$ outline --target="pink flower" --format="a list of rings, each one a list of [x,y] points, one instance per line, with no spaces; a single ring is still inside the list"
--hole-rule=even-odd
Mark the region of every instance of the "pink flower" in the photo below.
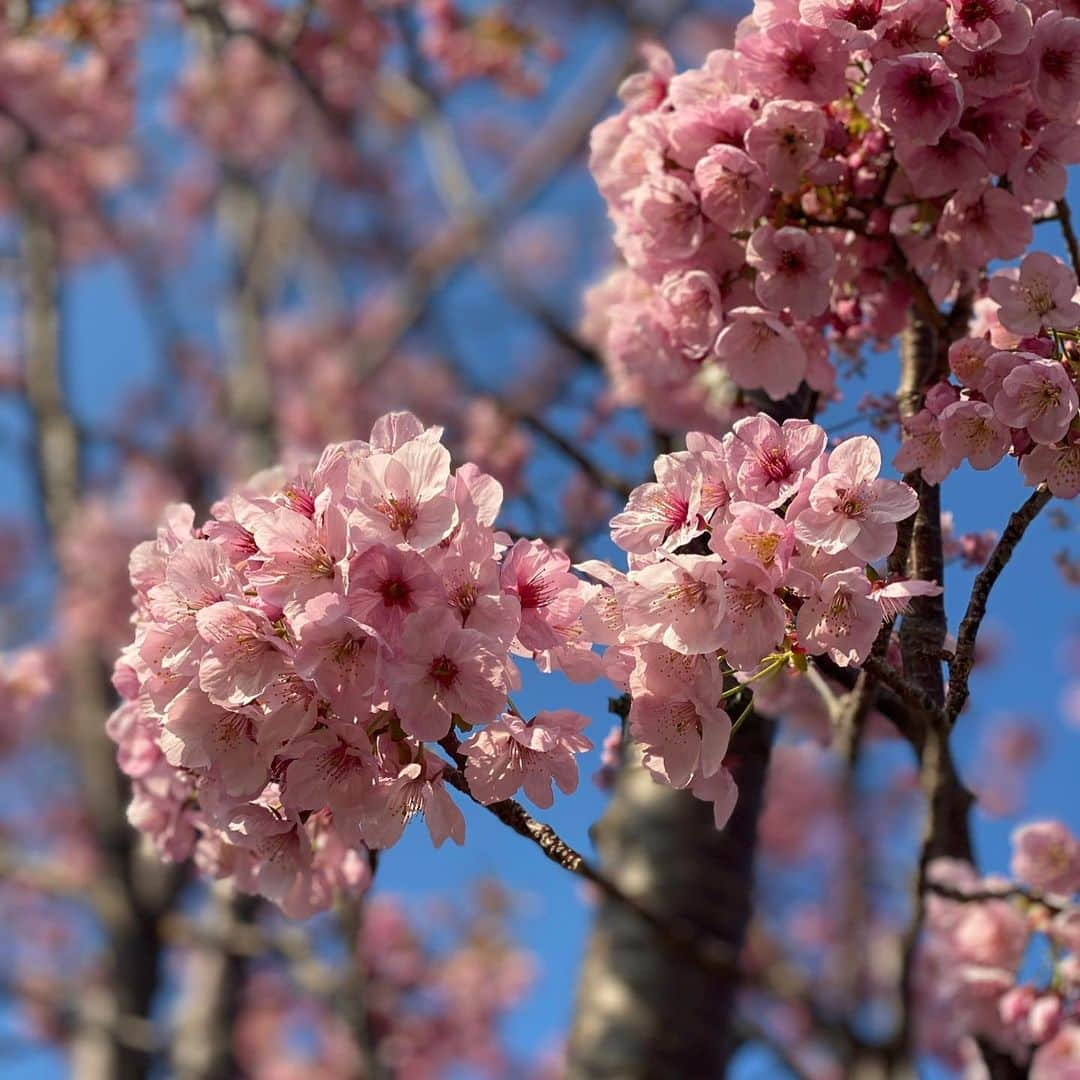
[[[786,308],[798,319],[808,319],[821,314],[828,306],[831,295],[835,256],[831,242],[826,235],[808,233],[800,228],[788,227],[777,229],[764,224],[752,234],[747,247],[747,263],[756,269],[755,290],[762,305],[775,310]]]
[[[495,718],[506,704],[505,669],[481,633],[463,628],[447,608],[430,608],[413,613],[406,619],[393,665],[388,665],[386,676],[391,701],[405,731],[417,739],[435,741],[449,733],[455,714],[469,725],[484,724]]]
[[[1072,894],[1080,890],[1080,845],[1065,825],[1057,821],[1044,821],[1025,825],[1015,830],[1012,836],[1013,855],[1011,867],[1013,875],[1034,889],[1054,893]]]
[[[896,158],[905,171],[913,189],[923,198],[939,196],[976,183],[988,173],[984,149],[980,141],[972,134],[958,127],[944,133],[933,145],[899,142],[896,149]]]
[[[517,639],[525,650],[544,650],[564,645],[568,630],[578,617],[589,596],[583,582],[570,572],[570,559],[562,552],[553,550],[541,541],[519,540],[504,557],[501,570],[501,585],[503,590],[516,595],[520,603],[521,619]]]
[[[954,40],[971,51],[983,50],[992,46],[1005,53],[1020,53],[1026,48],[1031,36],[1032,20],[1030,11],[1025,4],[1010,0],[948,0],[948,25]]]
[[[713,146],[726,145],[742,147],[745,133],[754,119],[754,112],[738,99],[710,96],[702,100],[688,101],[673,111],[660,113],[670,143],[668,157],[687,170],[693,170],[696,164]]]
[[[1015,194],[1027,205],[1038,200],[1057,201],[1065,196],[1068,179],[1067,166],[1080,162],[1080,132],[1075,123],[1056,121],[1048,124],[1033,135],[1030,143],[1010,157],[1007,168],[1007,175]]]
[[[957,125],[962,114],[963,98],[958,79],[941,58],[930,53],[913,53],[894,60],[884,60],[875,65],[865,92],[866,99],[874,104],[883,125],[901,141],[934,145],[945,132]]]
[[[1008,451],[1011,441],[1010,430],[996,418],[993,407],[985,402],[966,400],[949,405],[939,416],[942,445],[945,451],[956,463],[965,458],[969,460],[973,468],[981,470],[992,468]]]
[[[748,228],[763,211],[768,202],[769,184],[761,167],[741,149],[727,145],[712,146],[694,167],[694,179],[701,193],[701,205],[703,213],[716,225],[731,232]]]
[[[1044,445],[1037,445],[1020,459],[1020,469],[1028,485],[1035,486],[1045,481],[1052,495],[1064,499],[1071,499],[1080,494],[1080,443],[1074,443],[1062,449]]]
[[[795,542],[793,527],[770,509],[748,502],[734,502],[729,505],[730,524],[714,529],[710,538],[710,549],[728,560],[744,559],[755,564],[763,571],[773,587],[777,587],[785,575]]]
[[[983,392],[988,385],[991,377],[988,361],[996,350],[990,342],[982,338],[967,337],[959,340],[950,345],[948,353],[950,369],[962,385]]]
[[[770,101],[765,105],[756,121],[748,130],[745,141],[747,153],[764,168],[771,184],[788,196],[797,191],[807,170],[819,159],[825,141],[826,117],[820,108],[806,101]]]
[[[312,682],[343,719],[362,718],[368,714],[379,671],[379,641],[374,630],[351,616],[347,602],[337,593],[328,593],[312,599],[305,608],[300,626],[295,666],[298,673]]]
[[[806,374],[807,358],[805,350],[792,330],[776,316],[759,308],[738,306],[729,313],[729,324],[721,331],[716,343],[716,355],[726,366],[733,382],[746,389],[763,388],[770,397],[779,400],[796,390]]]
[[[958,904],[959,909],[949,935],[957,960],[963,963],[1015,974],[1028,943],[1029,931],[1025,917],[1008,901],[989,901],[985,902]]]
[[[458,554],[444,559],[440,567],[448,605],[457,615],[464,627],[478,631],[508,649],[520,629],[520,602],[516,596],[502,591],[500,581],[500,568],[493,560],[487,559],[479,563]]]
[[[1031,1063],[1029,1075],[1030,1080],[1080,1080],[1080,1025],[1074,1023],[1066,1025],[1048,1042],[1037,1049]]]
[[[1032,240],[1031,216],[1011,192],[984,182],[957,192],[944,207],[937,228],[937,234],[946,245],[952,257],[963,267],[977,268],[994,259],[1009,259],[1019,257]]]
[[[738,791],[733,777],[727,769],[721,768],[710,776],[698,776],[691,783],[690,790],[694,797],[713,804],[714,826],[719,830],[724,828],[733,813],[737,800]]]
[[[631,204],[632,220],[632,233],[640,248],[640,259],[644,261],[657,260],[667,263],[684,260],[694,255],[704,240],[704,224],[702,209],[694,192],[687,183],[673,175],[663,174],[646,176],[634,192]]]
[[[827,436],[820,426],[801,419],[785,420],[782,425],[764,413],[737,420],[734,426],[733,456],[737,462],[738,485],[747,498],[770,508],[779,507],[796,493],[811,467],[825,451]]]
[[[432,842],[437,849],[449,838],[459,845],[464,844],[465,830],[464,817],[446,790],[442,777],[446,765],[436,757],[423,752],[421,760],[404,764],[393,778],[378,785],[374,801],[366,808],[361,830],[364,842],[371,848],[388,848],[399,840],[406,824],[419,813],[424,817]]]
[[[660,291],[664,301],[662,316],[669,333],[685,355],[697,359],[703,358],[711,351],[723,322],[723,310],[717,285],[711,275],[701,270],[671,271],[661,282]]]
[[[1023,258],[1017,279],[1005,271],[999,271],[990,279],[989,294],[1000,306],[998,317],[1003,326],[1017,334],[1035,336],[1044,328],[1070,330],[1080,325],[1080,305],[1073,300],[1077,290],[1077,278],[1060,259],[1043,252],[1031,252]]]
[[[182,542],[167,559],[163,582],[150,588],[148,595],[149,610],[155,621],[165,627],[174,628],[181,642],[186,645],[196,630],[196,612],[231,596],[239,596],[242,590],[239,577],[230,564],[223,548],[209,541],[194,539]]]
[[[675,651],[688,654],[709,653],[719,648],[724,632],[725,603],[720,561],[710,556],[670,555],[659,562],[630,572],[627,585],[623,587],[623,616],[627,627],[637,640],[662,644]]]
[[[1071,117],[1080,98],[1080,18],[1066,17],[1061,11],[1052,11],[1037,19],[1028,55],[1035,71],[1032,92],[1037,104],[1051,117]]]
[[[248,707],[225,709],[215,705],[195,687],[189,687],[178,695],[167,707],[160,744],[169,764],[202,772],[214,771],[228,796],[249,797],[259,792],[266,784],[270,756],[259,752],[254,735],[259,711]]]
[[[563,710],[541,711],[530,722],[508,712],[470,737],[461,747],[468,760],[466,775],[471,791],[484,805],[510,798],[522,787],[529,799],[539,807],[548,808],[553,804],[552,780],[564,794],[572,794],[578,786],[578,770],[574,755],[592,749],[592,743],[583,733],[589,721],[575,711]]]
[[[844,96],[846,89],[845,71],[849,52],[829,31],[805,25],[795,20],[789,20],[771,27],[765,31],[743,38],[739,43],[741,69],[749,85],[762,91],[768,98],[784,98],[826,104]]]
[[[1013,428],[1025,428],[1036,442],[1047,444],[1056,442],[1064,437],[1078,409],[1078,395],[1065,367],[1056,360],[1034,359],[1015,367],[1004,379],[993,401],[993,408],[999,419]]]
[[[862,570],[853,568],[827,574],[822,581],[819,593],[804,602],[797,616],[796,627],[801,645],[812,654],[825,653],[840,666],[860,663],[868,654],[881,625],[881,610],[871,597],[871,586]]]
[[[726,614],[721,636],[721,646],[731,667],[743,671],[754,671],[764,658],[777,649],[783,640],[788,620],[787,610],[775,594],[776,582],[757,561],[736,558],[724,567],[724,593]]]
[[[1046,1042],[1058,1031],[1063,1014],[1063,1001],[1057,993],[1048,993],[1039,996],[1032,1005],[1027,1016],[1027,1027],[1032,1041],[1037,1044]]]
[[[261,695],[285,669],[286,657],[293,651],[276,633],[265,615],[253,608],[230,601],[221,601],[197,611],[196,622],[199,635],[208,647],[199,664],[199,685],[214,703],[221,706],[239,706]]]
[[[353,461],[349,468],[349,490],[355,499],[356,508],[350,520],[352,542],[356,548],[370,542],[407,543],[419,552],[431,547],[449,534],[458,520],[457,507],[448,490],[450,482],[450,455],[444,446],[425,437],[417,437],[406,442],[392,452],[378,452]]]
[[[937,596],[943,593],[943,587],[934,581],[897,579],[880,579],[871,583],[871,596],[880,607],[882,619],[886,620],[907,612],[913,598],[921,596]]]
[[[413,612],[426,608],[447,605],[447,596],[438,577],[424,558],[412,551],[375,543],[353,557],[347,565],[345,594],[352,617],[375,628],[383,639],[392,644],[398,639],[406,617]]]
[[[646,554],[661,548],[672,551],[692,539],[702,529],[699,520],[702,480],[700,472],[690,454],[662,454],[656,459],[654,468],[657,481],[643,484],[634,488],[623,511],[613,517],[610,523],[612,540],[625,551]]]
[[[870,562],[891,552],[896,542],[896,523],[912,515],[919,505],[914,491],[905,484],[877,478],[881,465],[880,449],[871,437],[857,436],[841,442],[829,455],[827,473],[816,481],[809,495],[810,508],[799,513],[794,522],[796,536],[799,541],[834,555],[846,549],[857,559]]]
[[[267,513],[253,525],[253,535],[260,553],[252,558],[252,568],[248,575],[264,602],[279,608],[302,609],[307,600],[333,589],[337,575],[336,561],[344,555],[345,537],[333,535],[316,520],[292,510],[282,508]],[[336,514],[330,520],[337,520]]]
[[[362,729],[355,728],[348,732],[348,739],[342,737],[345,732],[322,730],[313,732],[295,743],[290,752],[296,755],[287,767],[284,789],[285,802],[295,811],[317,811],[328,805],[338,819],[353,819],[372,792],[376,777],[376,768],[367,739]]]
[[[926,482],[938,484],[955,468],[954,459],[944,450],[938,418],[927,409],[922,409],[912,417],[903,421],[903,440],[900,448],[893,460],[894,467],[906,474],[919,470]]]
[[[800,0],[799,8],[802,21],[808,25],[825,27],[840,39],[855,48],[866,48],[874,41],[880,32],[883,0]]]
[[[723,685],[718,666],[708,661],[698,660],[681,670],[662,663],[661,655],[651,650],[643,654],[641,667],[632,686],[633,694],[629,720],[629,733],[644,749],[644,765],[658,780],[678,788],[686,787],[695,776],[711,776],[721,768],[730,737],[731,721],[719,704]]]
[[[871,48],[873,59],[894,58],[905,54],[933,52],[937,47],[937,38],[942,26],[943,0],[894,0],[883,8],[879,40]]]

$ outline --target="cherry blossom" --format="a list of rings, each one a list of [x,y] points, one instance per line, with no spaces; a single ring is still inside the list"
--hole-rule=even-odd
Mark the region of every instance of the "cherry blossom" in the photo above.
[[[566,709],[540,712],[528,722],[513,713],[506,713],[471,736],[461,749],[468,759],[466,775],[472,791],[481,802],[489,803],[512,797],[521,787],[536,806],[547,808],[553,804],[552,781],[566,795],[572,794],[578,786],[578,770],[574,755],[592,749],[592,742],[582,734],[588,720],[579,714]]]

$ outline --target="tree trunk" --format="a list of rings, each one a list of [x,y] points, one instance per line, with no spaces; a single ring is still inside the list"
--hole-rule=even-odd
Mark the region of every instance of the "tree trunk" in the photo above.
[[[751,909],[751,887],[757,823],[773,734],[773,722],[754,714],[734,737],[730,756],[740,795],[733,815],[723,832],[714,827],[711,804],[653,781],[633,749],[618,778],[609,808],[593,830],[603,868],[623,890],[669,922],[741,947]],[[603,900],[598,907],[595,927],[582,970],[570,1043],[567,1076],[634,1078],[722,1076],[733,1048],[732,1023],[736,983],[731,977],[693,965],[686,957],[670,950],[640,918],[614,900]]]

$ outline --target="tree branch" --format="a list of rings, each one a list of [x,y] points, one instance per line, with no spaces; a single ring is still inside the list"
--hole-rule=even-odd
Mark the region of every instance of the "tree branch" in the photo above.
[[[446,769],[442,775],[445,781],[489,812],[505,825],[540,848],[546,857],[564,869],[590,882],[602,894],[633,913],[646,924],[669,946],[698,966],[711,971],[720,971],[733,975],[738,972],[737,956],[726,943],[699,934],[688,928],[668,922],[630,896],[589,862],[585,857],[560,837],[551,826],[535,818],[516,800],[508,799],[489,804],[481,803],[472,792],[463,771],[465,759],[454,736],[450,734],[439,743],[460,766],[456,769]]]
[[[1011,559],[1015,549],[1030,525],[1052,497],[1047,488],[1041,487],[1030,495],[1021,508],[1013,512],[987,563],[975,579],[966,611],[959,628],[954,656],[950,664],[950,681],[946,710],[948,722],[954,724],[969,697],[969,677],[974,664],[978,633],[986,613],[989,597],[995,583]]]
[[[1080,245],[1073,225],[1071,210],[1068,199],[1064,197],[1056,203],[1057,217],[1075,274],[1080,278]]]
[[[863,671],[869,673],[895,693],[909,708],[926,717],[941,718],[944,714],[931,695],[907,679],[890,664],[880,656],[870,655],[862,665]]]

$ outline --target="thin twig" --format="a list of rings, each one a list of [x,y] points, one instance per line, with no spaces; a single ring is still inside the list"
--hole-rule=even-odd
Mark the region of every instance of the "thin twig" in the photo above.
[[[1049,490],[1042,486],[1028,498],[1020,509],[1012,514],[988,561],[975,580],[965,614],[960,625],[954,657],[950,664],[950,682],[946,708],[948,722],[953,724],[966,703],[969,693],[969,677],[974,664],[978,633],[986,611],[991,590],[1010,559],[1028,527],[1051,498]]]
[[[894,692],[899,698],[913,709],[925,715],[933,717],[941,715],[941,710],[931,696],[906,679],[883,658],[871,655],[862,665],[864,671],[868,672]]]
[[[1073,225],[1071,211],[1067,198],[1064,197],[1056,203],[1057,216],[1075,274],[1080,278],[1080,245]]]
[[[1030,904],[1037,904],[1056,914],[1075,909],[1075,905],[1058,899],[1053,899],[1042,893],[1016,885],[1011,885],[1004,887],[983,887],[971,890],[929,880],[925,885],[925,891],[950,901],[961,903],[986,903],[990,902],[1020,900]]]
[[[545,856],[566,870],[588,881],[607,897],[631,911],[650,927],[669,946],[697,965],[711,971],[719,971],[734,976],[739,972],[737,957],[727,944],[662,919],[623,890],[570,845],[549,825],[532,817],[517,800],[508,799],[485,805],[473,794],[463,771],[465,761],[455,737],[451,733],[440,743],[459,765],[457,769],[447,768],[442,775],[444,780],[478,804],[519,835],[536,844]]]

